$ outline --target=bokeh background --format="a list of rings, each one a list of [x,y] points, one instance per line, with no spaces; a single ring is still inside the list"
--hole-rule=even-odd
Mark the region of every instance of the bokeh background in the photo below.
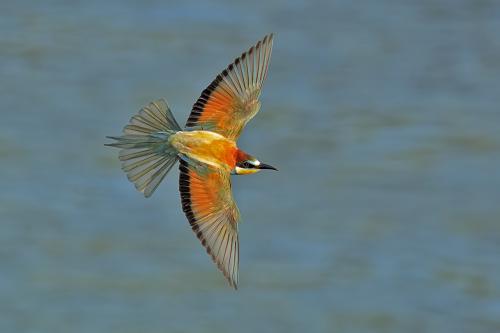
[[[390,1],[206,1],[4,1],[0,3],[0,311],[0,332],[500,332],[500,2],[492,0]],[[233,59],[269,32],[276,33],[270,72],[262,96],[263,108],[241,137],[240,146],[281,171],[234,178],[233,189],[242,214],[240,291],[232,291],[193,235],[182,212],[177,187],[177,169],[170,174],[152,198],[144,199],[121,172],[116,150],[104,147],[105,135],[119,134],[131,115],[148,102],[164,96],[181,124],[201,91]]]

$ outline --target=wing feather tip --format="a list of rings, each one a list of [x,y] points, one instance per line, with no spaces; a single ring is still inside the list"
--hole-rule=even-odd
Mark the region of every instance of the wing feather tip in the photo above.
[[[212,251],[210,247],[206,244],[206,240],[203,235],[201,231],[200,231],[196,233],[197,238],[201,241],[202,246],[206,249],[205,250],[217,267],[223,274],[223,275],[228,282],[230,286],[236,290],[238,289],[237,283],[238,285],[237,276],[236,279],[230,275],[226,268],[223,266],[221,261],[219,261]]]

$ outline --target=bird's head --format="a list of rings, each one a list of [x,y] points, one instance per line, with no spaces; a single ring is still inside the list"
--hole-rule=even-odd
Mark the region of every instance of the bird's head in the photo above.
[[[274,167],[270,165],[261,162],[254,157],[248,154],[244,153],[240,151],[237,162],[234,169],[232,173],[238,175],[244,175],[256,173],[264,169],[279,170]]]

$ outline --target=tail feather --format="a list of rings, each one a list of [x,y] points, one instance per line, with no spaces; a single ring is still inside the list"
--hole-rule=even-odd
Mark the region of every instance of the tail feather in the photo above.
[[[106,137],[117,141],[106,145],[112,147],[121,148],[119,158],[122,162],[122,169],[126,173],[129,180],[134,183],[135,187],[147,197],[151,196],[166,175],[171,169],[178,159],[177,151],[168,143],[169,137],[181,129],[172,114],[168,106],[165,101],[162,99],[151,103],[140,110],[138,114],[134,115],[131,119],[129,124],[124,127],[124,135],[118,137],[112,136]]]
[[[140,135],[163,131],[167,129],[178,131],[181,129],[170,110],[165,100],[161,99],[151,103],[147,106],[141,109],[138,114],[132,117],[129,124],[124,129],[124,134],[138,134]]]

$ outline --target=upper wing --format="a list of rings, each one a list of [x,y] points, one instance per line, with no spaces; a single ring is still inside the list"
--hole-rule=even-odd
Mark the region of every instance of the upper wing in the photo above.
[[[216,170],[208,167],[203,170],[198,170],[183,160],[180,160],[180,172],[179,189],[181,194],[182,206],[192,228],[209,254],[232,286],[236,289],[238,281],[239,248],[238,227],[239,212],[231,194],[230,174],[220,170]]]
[[[213,131],[233,140],[238,138],[244,126],[258,111],[260,107],[259,98],[262,86],[267,74],[273,43],[273,34],[269,34],[239,57],[231,64],[204,90],[194,106],[186,124],[186,128],[199,129]]]

